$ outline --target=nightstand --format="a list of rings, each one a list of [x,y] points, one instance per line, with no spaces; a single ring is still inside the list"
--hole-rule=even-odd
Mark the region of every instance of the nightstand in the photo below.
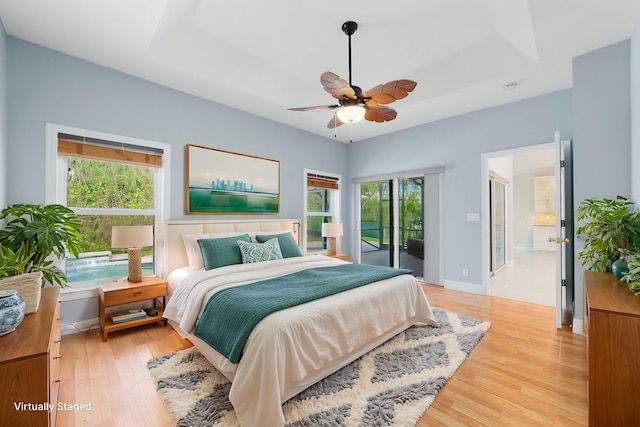
[[[333,255],[325,255],[331,257],[331,258],[335,258],[340,259],[346,261],[348,261],[348,256],[345,254],[337,254]]]
[[[167,324],[166,320],[162,318],[167,290],[167,282],[159,278],[152,277],[150,278],[143,278],[141,282],[133,283],[126,281],[105,283],[99,289],[99,309],[100,323],[103,335],[101,340],[106,341],[110,332],[130,328],[159,321]],[[105,310],[110,307],[153,299],[153,306],[159,313],[155,316],[148,316],[144,318],[131,320],[120,323],[114,324],[111,318]],[[163,307],[157,307],[156,298],[162,298]]]

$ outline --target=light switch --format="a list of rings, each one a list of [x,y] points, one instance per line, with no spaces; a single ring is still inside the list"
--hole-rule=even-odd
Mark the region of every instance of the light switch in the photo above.
[[[478,213],[468,213],[467,216],[467,221],[472,222],[476,222],[480,221],[480,214]]]

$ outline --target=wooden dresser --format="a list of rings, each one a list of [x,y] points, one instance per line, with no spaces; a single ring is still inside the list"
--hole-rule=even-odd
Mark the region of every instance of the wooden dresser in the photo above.
[[[15,427],[26,427],[55,426],[56,413],[60,380],[60,308],[58,287],[43,288],[38,312],[27,315],[15,331],[0,337],[0,424]],[[48,404],[51,412],[43,407]]]
[[[626,283],[618,281],[612,274],[586,271],[584,278],[586,301],[586,328],[588,340],[588,386],[589,426],[640,426],[640,407],[638,399],[640,398],[640,298],[633,295]]]

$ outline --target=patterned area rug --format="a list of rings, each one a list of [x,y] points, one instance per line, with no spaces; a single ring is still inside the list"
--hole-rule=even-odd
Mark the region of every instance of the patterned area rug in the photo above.
[[[439,310],[433,310],[441,327],[415,326],[410,328],[286,402],[283,409],[288,426],[414,426],[434,400],[441,388],[454,373],[490,327],[490,323]],[[158,391],[178,426],[238,426],[228,395],[230,384],[194,347],[152,359],[148,363],[148,368],[157,385]]]

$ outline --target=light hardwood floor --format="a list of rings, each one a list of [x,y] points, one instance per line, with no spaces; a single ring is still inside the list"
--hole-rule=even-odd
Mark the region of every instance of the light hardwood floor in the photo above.
[[[586,338],[567,329],[556,330],[554,308],[493,297],[476,295],[448,290],[438,286],[424,285],[425,293],[433,306],[493,323],[492,327],[455,374],[445,385],[432,405],[418,423],[417,427],[486,425],[493,426],[587,426],[586,356]],[[174,426],[173,422],[156,392],[146,369],[146,363],[150,358],[184,348],[188,345],[167,327],[157,324],[112,333],[104,344],[97,329],[62,337],[60,401],[71,404],[91,403],[91,411],[74,412],[65,410],[58,415],[57,427],[92,426]]]

